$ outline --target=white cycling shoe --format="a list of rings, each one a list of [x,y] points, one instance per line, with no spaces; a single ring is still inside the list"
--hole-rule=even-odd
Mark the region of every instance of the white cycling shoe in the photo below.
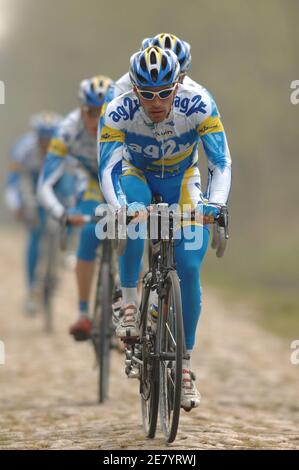
[[[181,406],[185,411],[189,411],[193,408],[200,406],[201,396],[195,385],[195,376],[193,372],[189,369],[183,369],[182,382],[181,405]]]
[[[140,334],[139,326],[140,318],[140,313],[135,304],[128,304],[122,309],[123,315],[122,315],[120,324],[117,327],[115,332],[116,336],[122,339],[132,339],[139,338]]]

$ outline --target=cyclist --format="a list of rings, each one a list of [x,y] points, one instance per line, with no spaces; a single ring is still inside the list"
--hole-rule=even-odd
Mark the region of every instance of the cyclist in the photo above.
[[[152,38],[146,38],[142,41],[141,50],[143,50],[150,45],[154,45],[164,49],[170,49],[176,54],[180,65],[180,69],[179,82],[183,83],[189,86],[195,86],[202,87],[186,75],[191,65],[191,49],[190,45],[173,34],[165,33],[161,33]],[[107,101],[111,101],[111,99],[131,90],[132,90],[132,82],[130,78],[129,72],[128,72],[115,82],[113,89],[109,96]],[[157,296],[154,291],[151,294],[151,314],[154,328],[156,326],[157,316]],[[122,313],[120,309],[122,304],[121,291],[118,291],[119,297],[115,299],[115,303],[112,305],[115,318],[118,318]],[[142,271],[140,274],[140,281],[142,278]]]
[[[104,201],[97,182],[97,158],[96,141],[98,122],[106,96],[112,84],[111,78],[100,75],[82,81],[79,88],[80,107],[71,112],[60,124],[51,141],[39,184],[39,194],[40,200],[46,209],[57,219],[61,221],[66,220],[73,225],[82,226],[84,222],[82,215],[94,215],[95,208]],[[76,274],[78,290],[78,301],[79,319],[70,327],[70,332],[76,340],[87,340],[90,336],[92,323],[89,317],[89,300],[94,269],[94,262],[99,241],[95,235],[95,229],[93,224],[87,224],[82,227],[77,255]],[[54,192],[55,184],[59,181],[65,170],[65,164],[67,155],[78,163],[85,171],[87,179],[87,186],[80,197],[75,211],[67,211],[63,204],[58,200]]]
[[[37,267],[39,259],[40,244],[45,228],[46,219],[44,210],[37,202],[36,192],[38,177],[51,137],[61,118],[61,116],[53,112],[48,111],[44,111],[31,116],[30,123],[31,130],[20,138],[10,152],[10,167],[7,177],[5,197],[8,206],[15,216],[17,220],[21,221],[26,225],[28,232],[28,239],[26,251],[26,281],[28,294],[25,304],[26,313],[34,313],[37,307],[36,300],[37,281],[36,276]]]
[[[125,202],[129,214],[135,215],[143,211],[151,202],[153,193],[160,195],[164,202],[171,204],[178,203],[182,208],[186,204],[203,211],[200,174],[197,164],[198,157],[197,148],[201,142],[208,161],[209,173],[208,203],[203,213],[218,217],[221,205],[226,204],[230,188],[231,174],[231,160],[226,138],[217,107],[211,95],[203,89],[179,84],[180,67],[176,55],[170,50],[152,46],[134,54],[130,61],[130,77],[134,88],[110,102],[102,119],[99,149],[99,178],[105,200],[118,211]],[[201,308],[200,269],[208,244],[209,233],[208,226],[193,225],[192,229],[195,237],[202,237],[201,247],[193,250],[187,250],[185,236],[175,247],[175,256],[178,274],[180,278],[186,347],[191,357],[195,339],[195,334]],[[124,301],[124,315],[116,331],[117,336],[124,338],[129,331],[131,337],[139,337],[139,316],[136,286],[140,262],[143,251],[143,240],[139,238],[133,240],[129,238],[125,253],[120,259],[120,275]],[[190,360],[183,360],[183,381],[181,406],[187,409],[198,406],[200,402],[200,395],[196,387]],[[119,178],[119,165],[123,172]]]

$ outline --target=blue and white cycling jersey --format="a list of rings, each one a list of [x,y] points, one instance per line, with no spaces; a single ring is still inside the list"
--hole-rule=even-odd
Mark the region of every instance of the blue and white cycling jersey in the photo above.
[[[10,152],[9,171],[7,176],[5,196],[6,202],[9,208],[14,211],[19,209],[28,202],[24,199],[31,197],[31,200],[34,196],[39,172],[42,165],[42,157],[39,150],[37,134],[33,132],[28,132],[20,138]],[[28,191],[24,192],[23,187],[24,177],[26,177]]]
[[[170,114],[163,122],[155,124],[147,116],[133,91],[126,92],[110,102],[101,121],[98,149],[99,167],[99,177],[104,197],[108,203],[118,209],[124,201],[119,182],[119,174],[137,170],[145,175],[151,175],[160,180],[163,186],[163,180],[183,173],[198,164],[198,144],[202,144],[207,157],[210,177],[208,198],[210,203],[226,204],[228,198],[231,181],[231,158],[224,130],[217,107],[209,92],[199,85],[193,86],[179,85]]]
[[[81,109],[76,109],[66,116],[59,126],[51,141],[46,159],[41,175],[39,183],[39,198],[44,207],[55,217],[59,219],[65,211],[64,207],[55,195],[54,187],[66,170],[67,157],[74,162],[83,169],[86,176],[85,181],[82,181],[85,192],[83,196],[85,200],[91,200],[102,201],[102,197],[97,180],[97,162],[96,137],[91,136],[85,128],[81,115]]]
[[[20,138],[10,152],[10,164],[7,179],[5,196],[8,207],[13,211],[23,208],[31,209],[38,206],[37,195],[38,178],[44,162],[44,157],[41,153],[37,134],[34,132],[29,132]],[[70,208],[74,203],[74,196],[73,198],[74,189],[78,184],[78,173],[75,169],[73,164],[69,158],[67,158],[65,168],[65,173],[56,186],[55,184],[55,197]]]

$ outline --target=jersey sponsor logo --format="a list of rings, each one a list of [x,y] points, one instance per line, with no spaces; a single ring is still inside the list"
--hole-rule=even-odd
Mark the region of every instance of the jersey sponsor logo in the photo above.
[[[55,138],[51,140],[49,147],[49,153],[52,153],[56,155],[56,156],[60,156],[62,157],[68,154],[68,150],[64,142],[58,139],[55,139]]]
[[[153,130],[153,136],[154,134],[155,138],[159,138],[168,137],[175,135],[174,131],[173,130],[169,130],[159,131],[155,130],[154,132]]]
[[[180,112],[184,113],[188,117],[195,113],[199,112],[203,114],[207,113],[206,109],[207,105],[202,99],[202,95],[196,95],[190,99],[186,97],[183,98],[179,96],[176,96],[174,100],[174,106],[179,109]]]
[[[152,144],[146,146],[142,146],[138,144],[133,143],[128,145],[128,149],[134,153],[142,154],[144,157],[148,158],[157,159],[161,158],[161,146]],[[184,144],[178,144],[174,139],[170,139],[165,142],[163,149],[163,154],[165,158],[174,156],[178,156],[175,154],[179,153],[184,154],[182,153],[188,152],[186,153],[192,152],[193,146],[188,143]]]
[[[211,132],[217,130],[217,125],[213,125],[215,126],[204,126],[201,128],[200,135],[207,134],[205,133]]]
[[[125,97],[122,105],[118,106],[114,110],[109,113],[109,118],[110,116],[112,120],[117,123],[118,122],[122,119],[125,121],[129,120],[133,120],[135,114],[138,110],[140,107],[140,105],[137,99],[132,99],[128,97]]]
[[[112,128],[108,126],[104,126],[102,129],[100,138],[100,142],[124,142],[124,134],[122,131],[115,129]]]
[[[168,121],[165,123],[163,123],[163,128],[158,130],[155,123],[145,122],[144,120],[144,123],[151,131],[154,136],[158,141],[160,140],[164,140],[164,138],[175,136],[174,123],[174,121]]]
[[[208,118],[204,121],[197,127],[197,131],[200,137],[210,133],[223,132],[224,130],[222,123],[219,117],[215,117],[210,117]]]

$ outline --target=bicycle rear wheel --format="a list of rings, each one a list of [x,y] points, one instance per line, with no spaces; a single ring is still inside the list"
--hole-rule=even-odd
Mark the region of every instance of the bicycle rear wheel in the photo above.
[[[157,359],[152,357],[155,351],[155,335],[148,328],[149,300],[150,288],[149,284],[143,288],[141,307],[141,355],[142,361],[140,383],[140,391],[142,414],[143,426],[146,437],[151,438],[155,437],[157,422],[159,402],[159,372]]]
[[[158,346],[160,381],[160,394],[159,398],[160,410],[160,420],[162,429],[168,443],[173,442],[176,436],[179,422],[181,399],[182,375],[182,364],[184,348],[183,343],[184,334],[183,327],[180,285],[177,273],[173,270],[168,273],[166,278],[165,285],[166,292],[164,298],[160,300],[159,304]]]

